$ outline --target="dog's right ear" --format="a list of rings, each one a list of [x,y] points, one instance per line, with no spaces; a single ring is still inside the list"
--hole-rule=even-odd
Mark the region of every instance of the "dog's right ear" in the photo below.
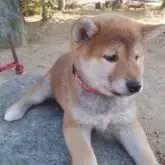
[[[82,17],[76,21],[72,28],[72,38],[73,42],[80,43],[84,41],[88,40],[95,36],[99,31],[99,29],[93,21],[93,20],[87,17]]]
[[[147,24],[142,26],[142,31],[145,41],[149,41],[153,39],[162,33],[165,32],[165,24],[160,24],[156,25],[152,24],[154,25],[151,24]]]

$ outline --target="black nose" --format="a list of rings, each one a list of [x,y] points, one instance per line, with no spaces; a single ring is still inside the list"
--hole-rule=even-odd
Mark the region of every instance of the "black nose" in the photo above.
[[[132,93],[139,92],[141,88],[141,86],[139,82],[134,80],[129,80],[131,81],[128,81],[126,85],[127,85],[128,91]]]

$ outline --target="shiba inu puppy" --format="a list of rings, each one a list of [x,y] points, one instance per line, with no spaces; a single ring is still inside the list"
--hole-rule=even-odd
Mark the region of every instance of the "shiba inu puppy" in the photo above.
[[[30,107],[40,103],[47,99],[52,97],[56,99],[64,111],[63,127],[63,131],[66,143],[72,159],[72,165],[98,165],[91,143],[91,131],[95,129],[107,132],[114,135],[123,145],[137,165],[159,165],[150,146],[139,120],[134,98],[137,93],[143,88],[143,62],[145,51],[144,44],[165,31],[165,25],[153,25],[140,23],[119,15],[109,14],[104,14],[93,17],[82,17],[75,21],[71,33],[71,43],[69,52],[59,58],[45,76],[39,81],[17,102],[6,111],[5,120],[12,121],[20,119]]]

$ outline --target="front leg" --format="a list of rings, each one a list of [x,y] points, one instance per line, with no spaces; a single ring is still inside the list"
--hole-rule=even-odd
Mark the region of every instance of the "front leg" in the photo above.
[[[6,110],[4,119],[7,121],[12,121],[17,120],[23,117],[27,110],[33,106],[41,103],[47,99],[52,97],[51,86],[50,77],[48,73],[47,75],[42,78],[38,81],[37,81],[35,85],[33,85],[31,89],[26,92],[22,98]]]
[[[115,130],[115,134],[117,138],[118,138],[125,148],[129,154],[134,160],[136,164],[137,165],[157,165],[159,164],[155,157],[153,152],[148,142],[147,138],[141,125],[138,120],[135,120],[133,124],[128,125],[124,126],[116,126]]]
[[[63,130],[66,143],[71,156],[72,161],[72,165],[98,165],[97,162],[94,152],[90,143],[91,139],[91,128],[77,125],[69,116],[69,115],[64,114],[64,119]]]

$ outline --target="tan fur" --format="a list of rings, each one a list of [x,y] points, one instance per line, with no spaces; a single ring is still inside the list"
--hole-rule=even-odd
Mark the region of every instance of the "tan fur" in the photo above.
[[[95,128],[103,132],[106,131],[115,135],[122,143],[128,152],[133,158],[137,165],[159,165],[150,146],[144,132],[138,120],[138,116],[134,100],[134,96],[129,93],[126,87],[126,81],[133,80],[139,81],[142,85],[143,65],[143,60],[144,46],[146,34],[151,38],[161,33],[164,25],[161,26],[143,25],[121,16],[114,15],[108,14],[110,15],[102,15],[91,18],[83,17],[77,20],[73,26],[72,30],[71,47],[70,52],[60,57],[44,78],[33,87],[25,96],[6,111],[5,120],[10,121],[16,120],[22,117],[27,110],[33,105],[38,104],[42,102],[49,97],[54,97],[64,110],[64,120],[63,129],[65,140],[72,158],[72,165],[98,165],[94,152],[90,143],[91,134],[91,130]],[[83,81],[84,81],[90,86],[103,93],[104,93],[104,96],[98,96],[92,93],[90,93],[81,88],[74,78],[72,71],[73,64],[74,64]],[[105,61],[104,55],[110,56],[117,53],[118,59],[116,63]],[[137,55],[141,57],[136,62],[135,58]],[[114,91],[122,96],[114,95]]]

